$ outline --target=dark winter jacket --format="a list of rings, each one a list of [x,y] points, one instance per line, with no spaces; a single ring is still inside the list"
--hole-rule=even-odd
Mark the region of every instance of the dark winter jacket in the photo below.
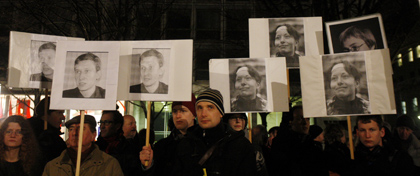
[[[355,175],[368,176],[389,176],[404,175],[404,176],[419,175],[414,173],[414,166],[412,158],[404,151],[394,149],[390,146],[380,147],[382,146],[377,146],[371,151],[370,149],[361,144],[356,147],[355,157],[355,161],[358,167],[355,171],[360,171]]]
[[[121,132],[118,136],[114,136],[114,140],[110,141],[105,140],[103,137],[99,136],[97,141],[96,142],[100,150],[101,150],[117,159],[125,176],[139,175],[137,174],[142,171],[141,170],[141,165],[139,157],[139,151],[138,147],[133,144],[128,142]]]
[[[252,176],[256,175],[256,158],[254,150],[251,144],[244,136],[243,131],[237,132],[229,129],[226,124],[221,123],[213,128],[205,130],[198,126],[191,132],[187,134],[185,138],[180,141],[177,148],[177,161],[175,166],[174,175],[193,176],[200,175],[204,175],[204,169],[208,176],[216,175],[229,176],[245,176],[247,175]],[[202,165],[198,164],[200,160],[209,148],[216,144],[218,145],[210,156]]]
[[[326,158],[327,169],[332,172],[337,173],[341,176],[348,176],[353,175],[352,162],[350,155],[350,150],[347,146],[347,145],[338,141],[336,141],[331,144],[326,144],[325,147],[324,154]]]
[[[274,166],[270,168],[270,174],[278,175],[297,176],[303,176],[312,175],[310,176],[328,175],[328,172],[325,166],[325,160],[322,153],[322,149],[316,146],[313,140],[307,135],[302,134],[289,130],[278,134],[273,140],[271,150],[273,158],[272,162],[272,166]]]

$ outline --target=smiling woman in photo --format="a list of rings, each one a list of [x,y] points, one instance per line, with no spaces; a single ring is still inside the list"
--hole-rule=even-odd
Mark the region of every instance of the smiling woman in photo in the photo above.
[[[248,65],[244,65],[246,66],[241,66],[237,67],[232,77],[234,83],[235,91],[238,93],[236,98],[233,98],[231,102],[231,112],[242,111],[265,111],[266,109],[267,101],[260,97],[259,92],[261,88],[261,77],[259,73],[252,67]]]
[[[358,69],[352,64],[345,60],[341,60],[333,63],[326,76],[328,85],[331,89],[334,96],[331,99],[327,100],[327,114],[330,115],[353,114],[369,114],[369,102],[362,98],[357,95],[357,91],[360,84],[361,75]]]

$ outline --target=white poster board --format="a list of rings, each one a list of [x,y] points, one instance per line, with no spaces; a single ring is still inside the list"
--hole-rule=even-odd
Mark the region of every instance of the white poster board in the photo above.
[[[237,59],[212,59],[209,61],[210,81],[210,88],[219,90],[224,98],[224,107],[226,113],[237,112],[277,112],[288,111],[287,80],[285,58],[239,58]],[[251,103],[239,103],[241,98],[242,97],[253,97]]]
[[[323,40],[322,17],[302,17],[300,18],[267,18],[269,19],[253,18],[249,18],[249,29],[250,51],[250,58],[287,57],[286,62],[288,68],[294,68],[299,67],[298,57],[303,56],[314,56],[323,54]],[[285,53],[293,53],[293,55],[287,54]],[[279,54],[284,53],[286,54]]]
[[[57,41],[76,40],[85,40],[82,38],[77,38],[37,34],[21,32],[11,31],[10,35],[9,60],[8,87],[33,88],[46,88],[51,89],[53,74],[56,60],[55,57],[56,45]]]
[[[115,110],[116,104],[118,76],[119,62],[120,42],[114,41],[59,41],[57,45],[57,58],[63,58],[56,61],[56,68],[64,68],[54,72],[54,79],[51,95],[51,109],[68,109],[91,110]]]
[[[326,30],[328,41],[329,47],[330,54],[339,53],[359,51],[363,51],[388,48],[387,43],[386,37],[383,25],[381,14],[380,13],[349,19],[330,22],[326,22]]]
[[[301,58],[300,62],[301,66],[302,98],[303,107],[305,117],[317,117],[338,116],[380,114],[395,114],[396,110],[392,76],[392,68],[388,49],[361,52],[334,54],[335,55],[313,56],[306,56]],[[358,98],[351,101],[345,101],[341,103],[343,99],[353,93]],[[345,60],[356,68],[352,70],[347,64],[338,64]],[[344,70],[349,70],[344,73],[338,74],[340,70]],[[357,110],[360,106],[366,109],[359,111]],[[337,107],[346,109],[338,112]],[[353,76],[359,74],[359,79]],[[348,77],[350,81],[345,81]],[[348,108],[350,106],[354,108]]]
[[[190,101],[192,89],[192,70],[193,40],[168,40],[166,41],[121,41],[121,47],[120,58],[121,62],[119,75],[118,92],[118,100],[124,100],[159,101]]]

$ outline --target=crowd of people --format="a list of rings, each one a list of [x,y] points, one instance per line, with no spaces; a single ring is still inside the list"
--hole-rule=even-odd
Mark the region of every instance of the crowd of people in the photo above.
[[[117,111],[104,111],[98,124],[93,116],[85,115],[81,154],[80,175],[181,175],[186,176],[219,175],[234,176],[238,175],[263,176],[311,176],[315,175],[346,176],[409,175],[420,175],[420,144],[413,119],[405,115],[398,117],[395,130],[390,129],[379,115],[357,116],[355,134],[356,145],[353,159],[351,159],[350,149],[346,136],[346,129],[339,124],[331,123],[324,128],[314,125],[310,126],[309,118],[303,118],[303,106],[296,106],[283,115],[281,124],[268,130],[262,124],[252,128],[252,136],[248,136],[247,117],[245,113],[225,114],[222,95],[218,90],[208,89],[196,97],[192,94],[190,102],[172,102],[172,117],[173,127],[170,135],[154,144],[154,136],[152,132],[150,145],[146,146],[144,140],[146,134],[142,131],[137,134],[135,119],[132,115],[123,115]],[[81,116],[73,117],[65,123],[69,136],[65,142],[61,137],[60,124],[64,119],[63,110],[52,110],[44,111],[49,102],[48,98],[41,101],[35,110],[35,116],[28,120],[21,116],[15,115],[5,118],[0,126],[0,176],[39,176],[75,175],[76,168]],[[96,129],[99,123],[100,132],[96,141],[97,133]],[[48,125],[47,130],[43,130],[45,119]]]

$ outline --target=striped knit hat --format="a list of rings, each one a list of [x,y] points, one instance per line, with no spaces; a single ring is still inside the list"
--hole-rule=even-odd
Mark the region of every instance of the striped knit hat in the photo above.
[[[203,92],[197,97],[195,106],[197,107],[197,104],[200,102],[209,102],[215,105],[223,117],[224,115],[223,97],[219,90],[209,88]]]

